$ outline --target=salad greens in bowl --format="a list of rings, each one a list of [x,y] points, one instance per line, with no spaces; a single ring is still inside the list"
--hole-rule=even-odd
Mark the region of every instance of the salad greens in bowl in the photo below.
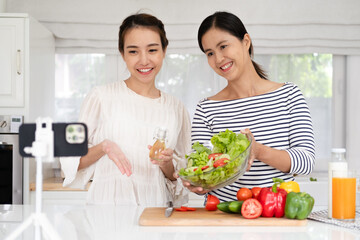
[[[208,190],[212,190],[220,188],[233,183],[242,175],[245,173],[250,155],[252,139],[241,133],[237,134],[227,129],[225,132],[220,132],[211,138],[211,142],[213,146],[212,151],[198,142],[195,142],[192,147],[195,151],[190,154],[185,156],[187,160],[187,167],[180,169],[179,174],[180,178],[191,183],[194,186],[198,186]]]

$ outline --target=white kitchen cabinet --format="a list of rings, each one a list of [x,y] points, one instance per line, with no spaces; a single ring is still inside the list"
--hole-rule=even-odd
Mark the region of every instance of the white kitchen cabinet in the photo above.
[[[41,117],[53,117],[55,85],[55,39],[53,34],[35,19],[25,13],[0,13],[0,115],[22,115],[24,118],[24,122],[35,122],[36,118]],[[36,165],[34,159],[24,159],[23,168],[23,201],[26,205],[30,200],[29,183],[35,181],[35,173]],[[51,171],[51,164],[43,164],[44,174]]]
[[[43,191],[42,196],[42,203],[45,204],[55,204],[60,205],[64,204],[73,205],[85,205],[86,201],[87,191]],[[30,195],[30,204],[35,204],[36,202],[36,192],[31,190]]]
[[[24,55],[25,41],[25,22],[24,18],[0,18],[0,89],[0,107],[24,107]]]
[[[55,39],[52,33],[41,24],[27,14],[13,13],[0,13],[0,115],[23,115],[25,122],[33,122],[38,116],[53,116],[55,84]]]

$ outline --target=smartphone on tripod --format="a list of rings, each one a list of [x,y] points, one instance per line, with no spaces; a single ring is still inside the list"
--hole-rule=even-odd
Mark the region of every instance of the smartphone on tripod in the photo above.
[[[79,156],[83,156],[87,154],[88,150],[88,145],[87,126],[83,123],[75,122],[70,123],[52,123],[52,129],[54,133],[54,157],[62,157]],[[19,151],[21,156],[26,157],[35,157],[31,154],[27,153],[24,150],[25,147],[31,147],[33,142],[35,141],[36,124],[28,123],[30,124],[22,124],[19,129]]]

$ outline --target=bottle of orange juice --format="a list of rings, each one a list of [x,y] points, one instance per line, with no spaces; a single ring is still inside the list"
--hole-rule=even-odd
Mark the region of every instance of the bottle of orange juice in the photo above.
[[[331,160],[328,164],[328,217],[330,218],[334,217],[332,215],[332,180],[333,176],[332,175],[334,170],[343,170],[346,172],[348,168],[348,165],[346,160],[345,157],[346,150],[343,148],[332,148]]]
[[[166,128],[157,128],[155,132],[155,136],[154,137],[155,141],[151,149],[150,148],[149,156],[151,159],[155,159],[156,160],[161,161],[160,156],[162,150],[166,149],[166,143],[165,145],[167,132]]]

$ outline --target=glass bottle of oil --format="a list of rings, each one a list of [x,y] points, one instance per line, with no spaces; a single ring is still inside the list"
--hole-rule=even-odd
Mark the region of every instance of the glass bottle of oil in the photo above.
[[[161,161],[163,160],[159,158],[161,154],[162,151],[166,149],[166,143],[165,145],[166,140],[167,130],[164,128],[157,128],[154,135],[155,142],[150,150],[149,155],[150,158],[156,160]]]

